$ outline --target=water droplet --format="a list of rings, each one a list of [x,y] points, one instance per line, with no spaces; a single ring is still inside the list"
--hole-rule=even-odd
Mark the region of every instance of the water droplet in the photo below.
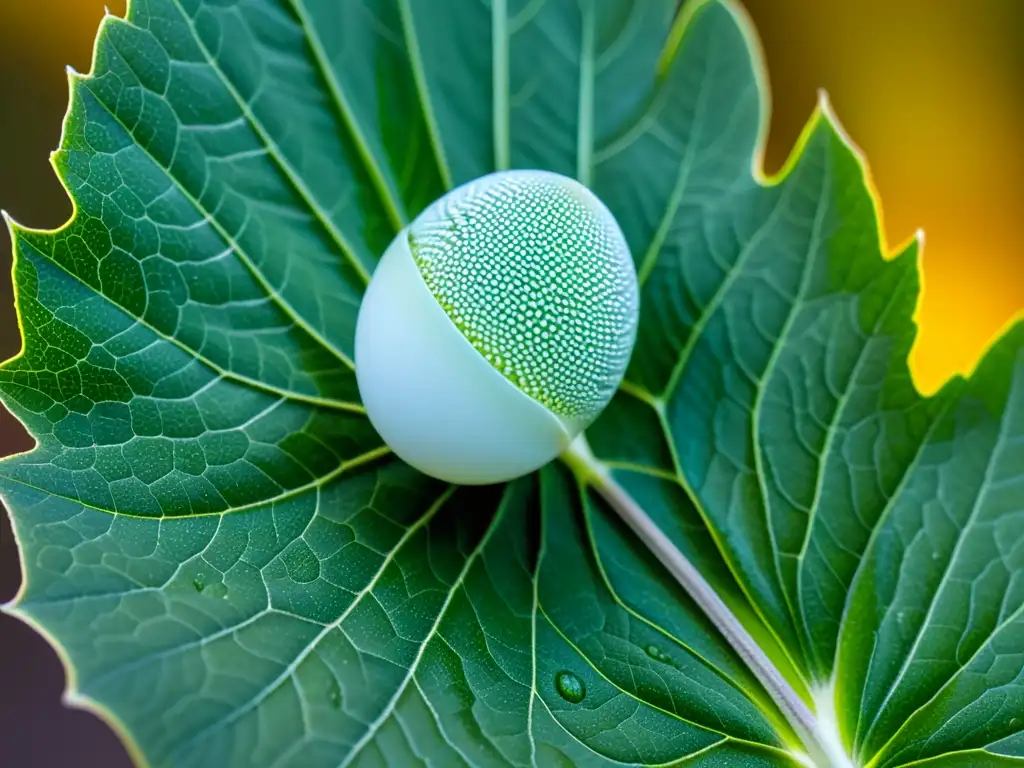
[[[586,695],[586,688],[584,682],[579,677],[572,673],[567,671],[562,671],[557,674],[555,680],[556,688],[560,696],[567,701],[574,704],[579,703],[583,700]]]
[[[205,584],[203,580],[203,574],[197,574],[193,581],[193,586],[197,592],[201,592],[205,589]]]
[[[203,591],[209,596],[217,598],[227,599],[228,595],[228,589],[226,585],[221,582],[217,582],[210,585]]]
[[[664,663],[668,663],[671,661],[671,657],[657,646],[652,644],[646,646],[644,650],[647,655],[654,660]]]
[[[340,709],[341,703],[341,693],[339,685],[336,680],[332,680],[328,690],[328,701],[331,707],[336,710]]]

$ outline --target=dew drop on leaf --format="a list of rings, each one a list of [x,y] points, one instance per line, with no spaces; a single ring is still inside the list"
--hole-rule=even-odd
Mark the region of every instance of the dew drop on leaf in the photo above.
[[[567,671],[562,671],[557,674],[555,680],[557,691],[562,698],[571,703],[580,703],[586,695],[586,688],[584,682],[576,675]]]
[[[645,653],[654,660],[664,663],[668,663],[671,661],[671,657],[656,645],[650,644],[645,647]]]
[[[210,585],[203,590],[205,594],[211,597],[227,599],[228,593],[227,587],[221,582],[217,582]]]

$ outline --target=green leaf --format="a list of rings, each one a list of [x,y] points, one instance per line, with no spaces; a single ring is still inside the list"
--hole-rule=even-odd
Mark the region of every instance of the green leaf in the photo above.
[[[360,0],[133,0],[127,18],[103,21],[91,76],[71,75],[71,103],[55,165],[75,204],[74,219],[55,233],[12,227],[23,353],[0,368],[0,396],[39,441],[35,450],[0,463],[0,485],[18,537],[26,581],[10,610],[49,635],[69,666],[69,701],[96,709],[119,729],[139,762],[157,766],[538,765],[796,765],[809,750],[729,642],[596,492],[594,477],[558,464],[503,487],[451,488],[418,474],[391,456],[362,413],[354,378],[352,340],[360,296],[377,257],[402,225],[447,188],[500,167],[541,167],[580,177],[609,205],[626,233],[643,283],[640,336],[626,383],[587,437],[595,457],[696,567],[816,716],[815,738],[844,752],[852,765],[1014,765],[1024,762],[1024,323],[1008,329],[969,380],[955,379],[931,399],[916,393],[906,364],[919,285],[917,240],[886,260],[863,164],[823,101],[779,179],[757,177],[767,113],[759,57],[743,14],[727,0],[691,2],[677,19],[673,0]]]

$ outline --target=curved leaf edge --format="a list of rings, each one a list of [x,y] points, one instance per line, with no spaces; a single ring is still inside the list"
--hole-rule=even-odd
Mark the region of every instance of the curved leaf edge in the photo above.
[[[694,0],[685,5],[673,23],[658,63],[659,72],[663,72],[675,56],[690,23],[701,9],[714,4],[724,6],[733,16],[745,39],[754,62],[761,107],[757,141],[751,167],[752,177],[764,187],[776,186],[785,181],[802,157],[806,145],[819,122],[824,120],[853,155],[861,171],[862,182],[871,200],[876,226],[876,237],[886,261],[891,261],[916,242],[915,268],[921,281],[913,315],[916,338],[917,320],[926,286],[920,264],[925,240],[922,228],[895,246],[887,242],[881,198],[864,153],[842,126],[824,89],[819,89],[817,104],[782,166],[775,173],[767,173],[764,168],[771,118],[772,100],[765,53],[752,18],[738,0]],[[18,553],[21,581],[18,591],[10,601],[0,605],[0,611],[23,622],[44,638],[57,654],[65,673],[65,688],[61,698],[64,705],[93,713],[114,731],[135,765],[145,766],[149,764],[129,729],[115,713],[98,701],[81,693],[77,687],[75,667],[62,643],[20,605],[28,587],[28,575],[16,518],[4,492],[0,489],[0,501],[7,511]],[[21,346],[17,353],[0,363],[0,369],[22,358],[26,350],[26,334],[18,284],[13,278],[18,263],[17,232],[54,237],[73,226],[79,216],[78,203],[54,160],[55,152],[50,154],[50,164],[73,209],[64,224],[48,229],[21,226],[5,210],[0,212],[7,226],[12,248],[12,282],[16,320]],[[69,107],[64,116],[58,147],[63,145],[71,116],[70,106],[76,89],[93,76],[98,49],[104,39],[109,20],[119,18],[106,9],[93,43],[90,70],[83,75],[68,65]],[[953,373],[935,389],[940,390],[956,379],[970,380],[994,347],[1018,325],[1024,323],[1024,309],[1009,319],[987,342],[970,370],[964,374]],[[753,609],[788,660],[790,654],[744,589],[744,593]],[[820,704],[826,691],[811,691],[804,688],[797,691],[800,696]],[[12,459],[32,453],[36,448],[35,444],[31,449],[0,458],[0,465]],[[135,1],[127,0],[126,17]],[[914,381],[919,394],[926,395]],[[723,545],[714,537],[720,551]]]
[[[22,621],[43,638],[56,654],[64,670],[65,686],[60,700],[65,706],[91,713],[110,727],[125,748],[132,763],[138,766],[145,766],[149,764],[131,732],[118,715],[98,701],[80,693],[77,684],[77,671],[63,644],[27,611],[19,607],[28,588],[28,573],[16,518],[6,494],[0,488],[0,501],[8,517],[17,551],[21,578],[18,591],[10,601],[0,604],[0,612]],[[21,231],[42,235],[57,235],[73,226],[79,215],[78,202],[55,163],[55,151],[50,153],[49,163],[72,207],[72,212],[65,223],[53,228],[31,228],[18,225],[6,210],[0,210],[0,215],[7,227],[12,252],[11,277],[16,323],[21,346],[14,355],[0,363],[2,369],[24,357],[27,343],[19,286],[15,278],[18,260],[17,233]],[[109,19],[116,18],[108,8],[104,8],[104,16],[100,23],[92,47],[89,72],[82,75],[69,65],[65,67],[68,80],[68,105],[61,123],[61,130],[57,146],[63,146],[67,134],[75,88],[80,87],[82,81],[93,76],[99,48]],[[35,435],[26,430],[36,444],[28,450],[0,457],[0,465],[14,458],[32,453],[39,444]],[[0,396],[0,401],[6,408],[6,402]],[[127,0],[128,7],[135,1]]]

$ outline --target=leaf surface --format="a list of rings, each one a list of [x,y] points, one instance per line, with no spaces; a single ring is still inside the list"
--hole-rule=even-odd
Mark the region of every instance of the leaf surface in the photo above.
[[[445,189],[501,167],[540,167],[581,178],[608,204],[625,231],[643,284],[640,336],[623,389],[587,435],[594,454],[694,564],[816,712],[821,731],[858,765],[1014,765],[1024,757],[1024,324],[1009,329],[969,380],[954,380],[931,399],[916,393],[906,364],[919,285],[916,240],[886,260],[864,165],[822,102],[779,178],[758,176],[767,101],[756,46],[737,7],[720,0],[690,4],[677,19],[669,0],[498,0],[464,3],[417,0],[133,0],[126,19],[105,19],[90,76],[71,75],[71,103],[55,165],[75,203],[74,219],[55,233],[12,227],[24,352],[0,368],[0,396],[39,441],[35,450],[0,463],[0,484],[20,543],[26,582],[12,610],[51,636],[70,665],[72,701],[98,709],[121,730],[140,762],[159,766],[538,765],[795,765],[803,748],[773,701],[711,623],[592,489],[559,463],[506,486],[454,489],[419,475],[392,457],[364,417],[355,384],[352,342],[360,297],[378,256],[398,230]]]

